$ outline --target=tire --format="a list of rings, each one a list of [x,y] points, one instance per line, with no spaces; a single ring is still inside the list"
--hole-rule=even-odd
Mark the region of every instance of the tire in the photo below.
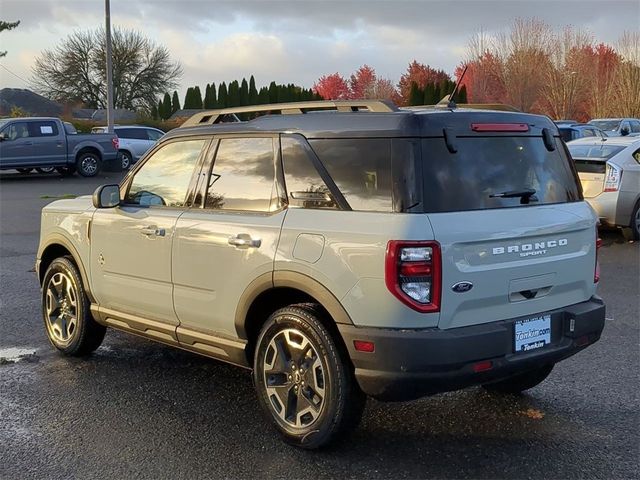
[[[120,152],[122,160],[122,170],[127,170],[131,167],[132,163],[132,157],[130,153],[128,151],[122,150]]]
[[[550,364],[539,368],[515,375],[506,379],[491,383],[482,385],[487,391],[505,394],[518,394],[536,386],[545,380],[553,370],[554,364]]]
[[[56,171],[61,175],[65,177],[70,176],[72,176],[76,171],[76,170],[75,166],[68,166],[64,167],[56,167]]]
[[[75,264],[67,257],[59,257],[52,262],[46,272],[44,278],[42,292],[42,311],[45,329],[50,342],[56,349],[69,356],[81,356],[88,355],[99,347],[105,335],[106,327],[99,324],[94,320],[90,311],[90,303],[85,291],[80,274]]]
[[[366,398],[357,385],[348,356],[339,347],[321,320],[320,310],[313,304],[299,304],[280,309],[272,314],[263,327],[258,339],[254,359],[253,378],[260,404],[286,442],[305,449],[318,448],[347,433],[357,426],[362,415]]]
[[[76,162],[76,169],[79,174],[84,177],[92,177],[96,176],[99,172],[101,167],[101,162],[100,158],[96,153],[90,152],[83,152],[78,155]]]
[[[17,168],[16,170],[21,174],[26,175],[24,174],[29,174],[32,170],[32,168]]]
[[[36,168],[36,171],[42,174],[48,174],[52,173],[57,169],[54,167],[38,167],[40,168]]]

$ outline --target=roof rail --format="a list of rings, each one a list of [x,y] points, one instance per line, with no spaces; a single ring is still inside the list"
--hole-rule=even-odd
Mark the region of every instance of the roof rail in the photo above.
[[[355,112],[359,111],[378,112],[390,112],[397,111],[398,107],[392,101],[380,100],[349,100],[345,101],[318,101],[296,102],[245,106],[213,110],[204,110],[193,115],[182,124],[179,128],[241,121],[236,114],[246,113],[285,114],[304,114],[308,112],[319,111]]]
[[[522,112],[514,107],[510,105],[506,104],[495,103],[491,104],[489,103],[485,104],[479,103],[469,103],[467,104],[457,104],[457,108],[461,108],[485,110],[497,110],[501,111]],[[414,106],[402,107],[403,109],[410,110],[416,110],[429,109],[442,108],[443,105],[438,104],[436,105],[426,105]]]

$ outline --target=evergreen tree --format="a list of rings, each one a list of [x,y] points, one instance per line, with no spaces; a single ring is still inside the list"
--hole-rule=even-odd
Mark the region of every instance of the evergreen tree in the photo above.
[[[228,102],[227,100],[228,107],[236,107],[240,105],[240,89],[238,81],[234,80],[235,81],[230,82],[228,89]]]
[[[278,87],[274,81],[272,81],[269,86],[268,88],[269,98],[269,102],[267,103],[277,103],[278,99]]]
[[[162,99],[159,99],[157,109],[156,108],[157,112],[158,118],[162,120],[166,118],[163,106],[163,102]]]
[[[269,102],[269,91],[268,87],[262,87],[259,92],[258,95],[257,103],[260,104],[268,104]]]
[[[194,107],[191,108],[202,109],[203,107],[203,101],[201,93],[199,86],[195,86],[193,92],[193,101]]]
[[[416,82],[412,82],[411,85],[409,95],[409,106],[417,105],[421,105],[424,97],[424,92],[421,90]]]
[[[251,75],[249,83],[249,104],[252,105],[258,104],[258,92],[256,88],[255,80],[253,75]]]
[[[158,107],[154,104],[151,108],[150,114],[152,119],[156,120],[159,118]]]
[[[462,85],[458,92],[458,93],[456,97],[456,102],[461,104],[468,103],[467,93],[466,86]]]
[[[221,108],[225,108],[229,106],[228,101],[228,94],[227,87],[225,82],[222,82],[219,87],[218,94],[218,107]]]
[[[180,104],[178,96],[177,91],[174,90],[172,98],[172,106],[171,110],[172,114],[179,110],[180,110]]]
[[[189,109],[194,108],[190,105],[192,105],[192,101],[193,91],[192,87],[188,87],[188,88],[185,95],[184,104],[184,109]]]
[[[249,89],[248,84],[245,78],[243,78],[240,86],[239,97],[239,103],[242,107],[243,106],[249,105]]]
[[[212,85],[207,84],[205,92],[204,105],[203,105],[205,109],[213,109],[217,107],[216,94],[216,88],[215,83],[210,84]]]
[[[167,119],[171,116],[172,112],[172,109],[171,98],[168,92],[164,94],[163,103],[163,112],[165,116],[164,118]]]

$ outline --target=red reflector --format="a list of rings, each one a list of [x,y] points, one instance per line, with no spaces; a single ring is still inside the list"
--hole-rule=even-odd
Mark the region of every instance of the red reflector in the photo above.
[[[473,371],[477,373],[487,371],[492,369],[493,365],[492,361],[483,361],[477,363],[473,365]]]
[[[403,276],[415,277],[416,276],[426,276],[431,275],[431,266],[432,265],[420,262],[413,263],[402,263],[400,266],[400,274]]]
[[[369,353],[374,352],[375,348],[375,346],[373,342],[357,340],[354,340],[354,346],[357,351],[365,352]]]
[[[529,131],[529,125],[522,123],[482,123],[484,124],[476,123],[471,124],[471,129],[476,132],[525,132]]]

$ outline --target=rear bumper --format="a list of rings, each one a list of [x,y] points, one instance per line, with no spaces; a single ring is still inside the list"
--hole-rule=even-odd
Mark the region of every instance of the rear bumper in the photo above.
[[[381,400],[409,400],[432,394],[459,389],[496,380],[550,363],[555,363],[573,355],[599,339],[604,326],[605,316],[605,305],[599,297],[593,297],[589,301],[545,313],[552,316],[551,344],[531,352],[514,354],[514,324],[517,318],[484,324],[445,330],[436,329],[414,330],[404,330],[369,328],[360,328],[349,325],[338,325],[355,368],[356,378],[364,393]],[[371,353],[355,351],[354,340],[374,341],[375,351]],[[473,369],[476,363],[491,360],[492,369],[477,374]]]

